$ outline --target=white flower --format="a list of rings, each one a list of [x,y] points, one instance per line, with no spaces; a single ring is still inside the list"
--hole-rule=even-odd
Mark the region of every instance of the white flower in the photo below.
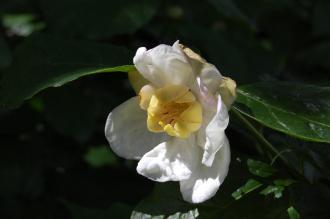
[[[214,196],[227,175],[230,161],[230,152],[229,143],[224,131],[228,124],[229,119],[227,106],[232,103],[235,95],[235,83],[230,79],[222,77],[217,69],[191,50],[176,42],[173,46],[161,45],[149,50],[143,47],[138,49],[133,60],[137,71],[130,73],[130,79],[135,90],[139,93],[138,97],[133,97],[116,108],[109,114],[106,124],[105,133],[111,147],[115,153],[124,158],[140,160],[137,167],[138,173],[152,180],[161,182],[170,181],[179,181],[181,190],[184,200],[194,203],[200,203]],[[232,89],[225,89],[229,79]]]

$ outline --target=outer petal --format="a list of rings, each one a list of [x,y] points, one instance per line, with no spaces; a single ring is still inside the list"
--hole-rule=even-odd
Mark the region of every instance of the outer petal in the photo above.
[[[222,79],[222,76],[218,70],[215,66],[209,63],[198,54],[193,51],[189,48],[183,45],[180,45],[184,54],[185,54],[192,66],[196,76],[197,75],[200,79],[201,83],[206,87],[207,87],[208,91],[209,92],[214,95],[218,90]]]
[[[190,85],[194,77],[193,73],[192,68],[186,57],[183,53],[177,41],[172,47],[167,45],[160,45],[154,48],[147,51],[144,47],[138,49],[134,58],[133,61],[136,67],[143,77],[150,81],[153,84],[159,87],[163,86],[167,84],[177,84]]]
[[[110,146],[115,153],[124,158],[129,159],[140,159],[145,153],[149,151],[162,142],[166,141],[168,138],[168,136],[164,134],[158,134],[150,132],[147,128],[147,113],[140,108],[138,102],[138,98],[134,97],[125,102],[114,109],[108,116],[105,128],[105,133],[106,137],[109,142]]]
[[[189,202],[194,203],[200,203],[205,201],[209,199],[214,196],[227,175],[229,167],[230,159],[230,152],[229,143],[227,138],[225,138],[225,142],[223,146],[217,153],[214,161],[211,167],[206,166],[201,164],[194,172],[189,179],[180,182],[180,189],[183,196],[183,199]]]
[[[199,153],[200,148],[195,144],[195,136],[192,136],[187,139],[172,138],[168,141],[160,144],[152,150],[144,155],[138,164],[137,169],[138,173],[152,180],[161,182],[170,181],[176,181],[188,179],[194,170],[197,164]]]
[[[226,140],[225,132],[224,131],[228,125],[229,121],[229,118],[228,111],[225,105],[222,101],[220,95],[218,97],[217,111],[213,118],[212,119],[206,127],[205,132],[205,144],[201,146],[204,148],[203,158],[202,159],[202,163],[208,166],[211,166],[213,162],[216,152],[225,144]],[[199,139],[199,142],[203,142],[203,139]],[[203,130],[199,131],[203,133]]]
[[[213,95],[219,90],[219,87],[221,83],[222,77],[222,76],[218,70],[214,65],[207,63],[205,64],[204,64],[200,72],[200,76],[201,82],[205,86],[206,86],[209,92]]]

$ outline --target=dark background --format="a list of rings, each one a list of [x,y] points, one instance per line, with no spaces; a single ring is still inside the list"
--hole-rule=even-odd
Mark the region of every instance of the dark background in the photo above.
[[[223,75],[233,78],[239,85],[262,81],[282,80],[323,85],[329,85],[330,61],[330,0],[324,0],[189,0],[177,1],[135,0],[59,0],[55,1],[39,0],[0,0],[0,76],[11,71],[24,71],[38,75],[46,74],[56,67],[51,61],[64,62],[68,56],[77,62],[70,66],[74,71],[77,66],[106,64],[118,59],[118,64],[131,64],[136,49],[141,46],[151,48],[161,43],[172,44],[177,40],[198,52],[211,63],[215,64]],[[125,73],[110,73],[85,77],[61,87],[46,89],[14,109],[0,108],[0,218],[127,218],[138,203],[152,192],[154,183],[138,175],[135,170],[136,162],[121,159],[112,153],[104,136],[104,127],[107,115],[115,107],[130,97],[135,95],[129,84]],[[298,207],[303,217],[325,218],[330,215],[326,206],[329,199],[320,197],[323,192],[316,190],[304,200],[310,208]],[[234,153],[256,156],[247,145],[254,144],[253,139],[244,136],[238,127],[233,123],[227,132]],[[262,209],[267,200],[257,199],[255,212],[244,208],[244,202],[228,211],[222,218],[244,218],[235,214],[240,211],[248,218],[272,218],[271,209]],[[268,131],[276,143],[286,138]],[[231,174],[243,179],[237,184],[244,184],[243,171]],[[174,189],[179,203],[183,205],[176,183]],[[314,185],[300,190],[300,194],[305,194]],[[120,50],[113,50],[109,45],[120,46]],[[25,82],[17,81],[17,86]]]

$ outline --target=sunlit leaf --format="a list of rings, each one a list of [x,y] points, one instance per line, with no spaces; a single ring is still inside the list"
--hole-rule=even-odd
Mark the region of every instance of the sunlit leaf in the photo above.
[[[3,18],[2,22],[4,26],[8,30],[9,34],[13,34],[19,36],[23,36],[25,37],[30,35],[34,32],[40,31],[41,30],[45,27],[45,23],[37,20],[36,16],[32,14],[8,14],[3,16]]]
[[[242,113],[254,119],[267,127],[280,131],[292,136],[306,140],[313,141],[330,143],[330,87],[318,87],[318,86],[286,82],[264,82],[250,85],[242,86],[237,90],[238,96],[234,107]]]
[[[254,160],[252,159],[248,159],[247,162],[248,167],[250,172],[255,175],[262,177],[268,177],[272,175],[277,171],[275,168],[268,164],[263,162]]]
[[[292,206],[288,208],[287,211],[290,218],[291,219],[300,219],[300,215],[297,210],[293,207]]]
[[[282,192],[284,191],[284,187],[282,186],[278,186],[270,185],[268,186],[260,192],[260,194],[265,195],[265,196],[270,194],[274,194],[274,198],[278,198],[282,197]]]
[[[249,179],[246,184],[245,184],[232,193],[232,197],[236,199],[237,200],[241,198],[248,193],[249,193],[259,188],[259,187],[263,185],[259,182],[253,179]]]

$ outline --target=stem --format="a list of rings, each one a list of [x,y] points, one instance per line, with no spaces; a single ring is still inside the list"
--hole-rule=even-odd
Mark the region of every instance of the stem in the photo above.
[[[271,151],[277,155],[279,155],[279,157],[283,162],[288,163],[283,156],[281,156],[279,151],[269,142],[265,139],[261,133],[247,120],[239,111],[234,108],[231,109],[234,114],[244,125],[250,132],[251,133],[257,138],[261,145],[263,145],[267,149]]]
[[[248,130],[252,135],[256,137],[259,142],[263,147],[269,151],[270,151],[275,154],[275,157],[280,159],[286,166],[290,168],[291,172],[299,178],[304,178],[302,179],[307,180],[298,172],[297,172],[283,156],[281,152],[280,152],[266,139],[264,137],[245,117],[237,110],[238,109],[233,108],[231,110],[238,120],[242,122],[242,123]]]

